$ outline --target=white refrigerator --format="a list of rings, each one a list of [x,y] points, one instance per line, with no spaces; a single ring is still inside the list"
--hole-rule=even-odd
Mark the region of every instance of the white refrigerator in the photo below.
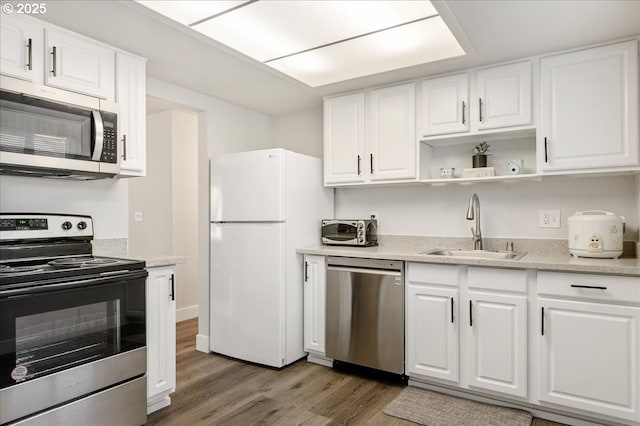
[[[321,219],[333,217],[333,189],[323,187],[321,160],[282,149],[270,149],[217,156],[211,159],[210,331],[210,348],[213,352],[256,363],[280,368],[303,357],[303,285],[302,256],[295,253],[297,248],[319,245],[321,241]]]

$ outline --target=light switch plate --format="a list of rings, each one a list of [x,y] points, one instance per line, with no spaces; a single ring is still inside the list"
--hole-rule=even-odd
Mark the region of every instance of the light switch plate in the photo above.
[[[144,218],[143,216],[143,212],[139,211],[135,211],[134,214],[134,221],[137,222],[143,222]]]
[[[560,210],[539,210],[539,221],[538,226],[542,228],[561,228],[560,215]]]

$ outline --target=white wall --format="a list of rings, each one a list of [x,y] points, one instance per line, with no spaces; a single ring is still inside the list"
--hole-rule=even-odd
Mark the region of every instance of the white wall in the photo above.
[[[94,239],[127,238],[128,234],[127,207],[128,203],[128,180],[106,179],[91,181],[69,181],[65,180],[30,177],[0,176],[0,211],[6,213],[14,212],[31,213],[60,213],[89,215],[93,217],[94,223]]]
[[[197,316],[198,296],[198,275],[199,265],[201,260],[198,255],[198,243],[200,238],[208,239],[207,235],[199,235],[197,223],[198,213],[198,170],[195,166],[198,162],[198,114],[181,111],[171,111],[171,155],[172,185],[171,189],[172,207],[173,253],[185,257],[186,262],[176,265],[177,287],[176,305],[177,309],[177,321]]]
[[[312,156],[318,158],[323,158],[323,123],[322,108],[317,108],[293,113],[275,116],[272,117],[272,138],[274,146],[291,150],[295,152]]]
[[[163,112],[147,116],[147,122],[146,177],[131,178],[129,186],[129,255],[145,257],[171,255],[173,250],[172,207],[172,150],[171,143],[172,117],[170,112]],[[143,214],[143,221],[135,222],[134,217],[135,211]]]
[[[336,218],[355,218],[368,217],[371,212],[378,213],[379,233],[387,234],[467,237],[471,235],[470,227],[474,225],[465,218],[469,197],[474,192],[479,195],[481,206],[481,223],[483,236],[490,237],[525,238],[567,238],[566,219],[576,211],[594,209],[608,210],[625,216],[627,220],[626,240],[637,240],[639,217],[637,195],[633,176],[593,177],[587,178],[555,177],[537,181],[506,183],[480,183],[471,185],[371,187],[365,188],[336,189]],[[538,209],[561,209],[561,228],[538,228]]]

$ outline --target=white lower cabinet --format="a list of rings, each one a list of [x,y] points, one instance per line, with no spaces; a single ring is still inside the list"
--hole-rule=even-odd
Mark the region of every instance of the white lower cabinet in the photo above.
[[[469,387],[483,389],[521,398],[527,398],[527,373],[528,369],[527,344],[527,272],[523,270],[471,267],[467,268],[466,286],[467,290],[468,322],[465,333],[467,370],[467,382]]]
[[[407,268],[406,331],[406,374],[413,377],[418,376],[446,381],[455,384],[459,383],[458,290],[458,266],[409,263]]]
[[[479,388],[525,398],[527,394],[527,297],[522,296],[488,293],[469,290],[468,294],[469,302],[469,322],[466,332],[468,371],[468,383],[470,387]]]
[[[640,422],[640,306],[640,287],[637,277],[619,277],[553,273],[541,273],[538,278],[539,285],[538,292],[544,295],[538,299],[540,321],[539,360],[539,401],[586,411],[600,416],[604,415],[636,422]],[[570,295],[575,300],[565,300]]]
[[[527,398],[527,271],[476,267],[459,267],[455,265],[436,265],[409,263],[407,267],[407,335],[406,339],[407,353],[406,369],[409,376],[443,381],[465,387],[486,390],[520,398]],[[466,276],[466,280],[461,278],[458,289],[458,276]],[[466,368],[459,369],[463,361]],[[459,273],[462,268],[467,274]]]
[[[324,356],[325,354],[325,300],[326,288],[325,257],[314,255],[304,255],[304,300],[303,304],[304,308],[304,350]]]
[[[164,266],[147,268],[149,275],[147,279],[146,300],[147,346],[147,414],[171,404],[170,394],[175,391],[176,379],[176,314],[175,291],[175,266]]]

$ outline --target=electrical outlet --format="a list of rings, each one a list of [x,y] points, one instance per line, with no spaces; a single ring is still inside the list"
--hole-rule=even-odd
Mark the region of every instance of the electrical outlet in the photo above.
[[[560,210],[539,210],[539,221],[538,226],[542,228],[561,228],[560,215]]]
[[[143,212],[139,211],[135,211],[134,214],[134,221],[137,222],[143,222],[144,220]]]

